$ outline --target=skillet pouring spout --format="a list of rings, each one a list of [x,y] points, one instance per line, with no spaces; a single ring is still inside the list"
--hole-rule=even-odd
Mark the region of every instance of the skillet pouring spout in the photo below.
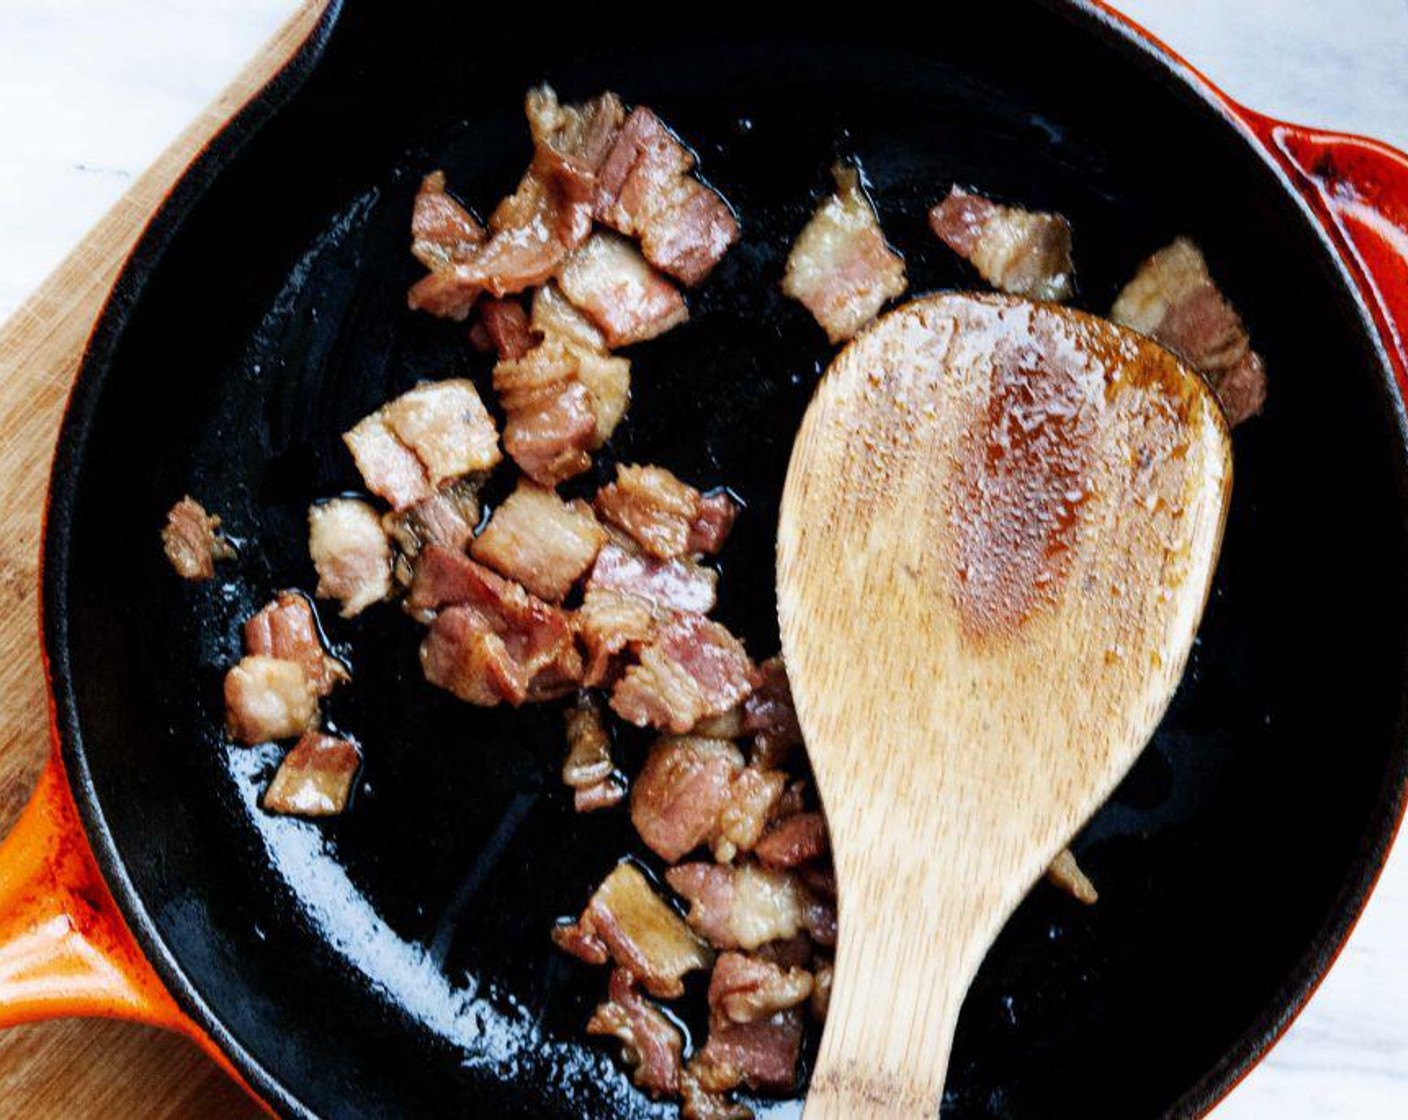
[[[1182,675],[1215,568],[1232,481],[1228,428],[1208,385],[1167,350],[1102,318],[998,296],[941,295],[913,302],[878,321],[835,360],[806,414],[787,475],[778,540],[778,613],[798,710],[831,826],[841,900],[838,952],[831,1010],[807,1107],[807,1117],[932,1117],[937,1110],[962,998],[995,936],[1044,868],[1113,789],[1147,743]]]

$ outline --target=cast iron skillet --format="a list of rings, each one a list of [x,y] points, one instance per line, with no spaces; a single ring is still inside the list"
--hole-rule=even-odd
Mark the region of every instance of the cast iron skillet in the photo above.
[[[239,621],[281,587],[312,585],[303,524],[309,500],[358,485],[337,433],[421,377],[486,374],[460,328],[406,311],[408,208],[421,173],[443,165],[458,193],[486,208],[512,186],[529,153],[520,97],[543,77],[572,99],[610,87],[657,110],[699,148],[704,172],[740,210],[745,238],[692,298],[691,324],[633,352],[636,398],[613,455],[667,465],[698,485],[732,485],[749,507],[724,555],[721,615],[761,657],[776,649],[771,555],[777,502],[793,432],[830,350],[805,313],[777,293],[783,257],[841,154],[861,159],[889,236],[907,256],[913,293],[978,283],[924,228],[924,211],[955,181],[1072,218],[1083,306],[1102,311],[1142,257],[1181,232],[1194,236],[1251,327],[1273,378],[1268,411],[1236,433],[1236,485],[1221,569],[1187,678],[1150,749],[1076,845],[1103,894],[1090,910],[1039,886],[995,946],[964,1009],[943,1115],[954,1119],[1187,1115],[1207,1109],[1276,1034],[1329,963],[1380,865],[1403,804],[1407,490],[1402,413],[1389,363],[1345,267],[1285,179],[1237,123],[1167,59],[1084,4],[1003,0],[945,14],[943,34],[916,34],[898,18],[816,31],[710,21],[684,35],[628,20],[570,20],[569,34],[454,3],[364,4],[331,14],[295,66],[193,168],[151,227],[95,333],[60,440],[46,541],[45,630],[64,759],[100,865],[138,941],[181,1006],[274,1109],[291,1116],[672,1116],[632,1089],[606,1048],[580,1035],[605,976],[555,952],[546,934],[557,916],[574,912],[621,852],[641,853],[622,814],[575,815],[555,776],[562,744],[556,711],[476,712],[421,681],[415,626],[390,606],[329,627],[358,677],[331,702],[332,720],[366,744],[366,771],[352,812],[324,826],[264,816],[254,804],[278,753],[231,747],[221,735],[220,677],[237,654]],[[243,543],[241,561],[210,585],[182,585],[163,563],[156,535],[164,510],[188,490],[220,513]],[[798,1102],[761,1103],[763,1116],[797,1115]]]

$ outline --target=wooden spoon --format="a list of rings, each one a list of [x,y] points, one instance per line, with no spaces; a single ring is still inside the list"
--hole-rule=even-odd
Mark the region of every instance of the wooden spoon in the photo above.
[[[837,357],[810,406],[791,457],[778,536],[778,592],[783,645],[802,727],[830,825],[839,887],[839,939],[829,1016],[806,1107],[807,1120],[936,1116],[961,1002],[986,951],[1021,898],[1129,768],[1153,732],[1182,674],[1213,574],[1231,481],[1228,431],[1217,402],[1202,379],[1154,342],[1088,314],[1009,298],[951,294],[916,300],[873,324]]]

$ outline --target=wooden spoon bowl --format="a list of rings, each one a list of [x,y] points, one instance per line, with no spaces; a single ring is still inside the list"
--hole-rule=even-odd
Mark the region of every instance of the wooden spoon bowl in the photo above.
[[[967,987],[999,930],[1050,861],[1109,794],[1145,746],[1182,675],[1215,566],[1232,479],[1227,423],[1205,381],[1156,343],[1087,313],[1002,297],[946,294],[913,301],[871,325],[836,358],[810,406],[793,449],[778,536],[778,597],[782,639],[800,719],[831,829],[841,901],[838,952],[829,1018],[807,1104],[808,1118],[933,1117],[938,1111],[954,1028]]]

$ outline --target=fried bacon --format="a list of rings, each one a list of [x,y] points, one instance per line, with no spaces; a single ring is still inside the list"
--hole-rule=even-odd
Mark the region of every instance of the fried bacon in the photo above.
[[[580,500],[565,502],[552,490],[522,480],[513,493],[496,509],[482,533],[475,539],[469,551],[475,559],[525,587],[529,592],[551,602],[560,602],[584,573],[591,567],[607,536],[588,505]]]
[[[1047,871],[1047,878],[1050,883],[1085,905],[1095,905],[1099,897],[1097,889],[1079,864],[1073,852],[1068,848],[1062,850],[1052,862]]]
[[[646,260],[690,287],[705,278],[739,236],[737,222],[724,200],[691,175],[696,159],[650,109],[637,107],[626,121],[598,176],[595,217],[619,232],[639,238]]]
[[[712,954],[653,888],[639,869],[625,862],[617,865],[597,889],[578,922],[557,927],[552,934],[556,945],[590,963],[599,964],[609,959],[638,979],[649,994],[661,998],[675,998],[683,993],[682,976],[692,971],[710,967]]]
[[[752,1023],[806,1002],[813,992],[814,982],[812,974],[799,967],[784,968],[758,957],[729,950],[718,957],[710,980],[708,999],[712,1015],[730,1023]]]
[[[600,685],[615,677],[615,658],[625,650],[648,643],[655,634],[656,615],[649,603],[633,596],[606,589],[591,587],[590,582],[582,602],[574,617],[575,629],[587,653],[582,682],[589,687]]]
[[[244,623],[243,631],[244,648],[247,654],[265,656],[298,663],[317,696],[327,695],[338,684],[350,679],[347,667],[325,649],[314,610],[308,600],[298,592],[284,591]]]
[[[599,491],[596,498],[597,511],[605,520],[626,532],[650,555],[663,559],[699,552],[713,553],[721,546],[736,516],[735,502],[725,491],[718,491],[706,497],[662,467],[620,464],[617,469],[616,480]]]
[[[637,552],[632,545],[618,539],[608,541],[598,553],[588,581],[589,588],[608,590],[633,596],[662,611],[689,611],[702,614],[712,610],[716,602],[717,572],[684,557],[662,560]]]
[[[743,703],[743,731],[753,735],[753,759],[759,766],[773,767],[785,760],[803,742],[783,659],[778,656],[765,660],[758,667],[760,681],[754,692]]]
[[[947,197],[931,210],[928,218],[933,232],[952,250],[972,264],[984,280],[1001,291],[1037,299],[1061,302],[1073,295],[1072,235],[1069,221],[1059,214],[1034,212],[999,204],[955,186]]]
[[[808,927],[808,909],[815,902],[797,878],[789,873],[766,870],[750,864],[727,866],[711,863],[695,862],[675,866],[665,872],[668,884],[691,904],[687,922],[715,948],[753,950],[769,942],[791,938]]]
[[[190,496],[185,496],[168,511],[161,535],[165,555],[178,575],[187,580],[206,580],[214,577],[214,562],[233,559],[236,553],[220,532],[221,518],[210,514]]]
[[[426,547],[437,545],[450,552],[463,552],[473,537],[481,513],[478,495],[481,483],[477,476],[467,476],[448,484],[427,498],[404,510],[386,514],[383,518],[384,530],[401,554],[395,569],[397,577],[404,583],[410,583],[411,573],[408,565]]]
[[[714,836],[734,782],[745,766],[742,754],[732,743],[714,739],[682,737],[662,739],[655,744],[635,781],[631,799],[631,821],[645,844],[665,861],[674,863]]]
[[[604,336],[586,317],[571,304],[556,285],[548,284],[535,293],[531,315],[531,328],[545,340],[550,340],[570,353],[571,377],[579,381],[587,388],[596,422],[594,449],[609,439],[624,415],[630,400],[630,364],[627,359],[614,357],[608,353]]]
[[[614,348],[652,339],[687,320],[688,312],[680,292],[646,262],[634,245],[613,233],[595,232],[565,261],[556,281],[563,295],[601,331],[608,347]]]
[[[263,808],[274,813],[307,817],[322,817],[339,814],[345,810],[361,760],[360,751],[352,741],[308,730],[284,758],[261,801]]]
[[[311,506],[309,512],[309,551],[318,576],[317,597],[340,600],[342,617],[353,617],[370,605],[388,597],[391,592],[391,547],[379,515],[370,505],[357,499],[336,498]]]
[[[657,626],[652,641],[641,650],[639,663],[628,668],[612,693],[611,706],[616,713],[636,726],[666,729],[681,735],[689,731],[703,718],[724,713],[748,696],[756,682],[756,671],[740,642],[721,625],[697,614],[679,613]]]
[[[825,817],[819,812],[802,812],[780,818],[759,840],[753,850],[760,862],[765,866],[776,869],[788,869],[823,858],[829,853],[829,842]]]
[[[754,766],[747,766],[736,775],[730,787],[727,801],[721,811],[712,845],[715,858],[721,862],[730,862],[741,852],[751,851],[758,844],[786,786],[787,778],[784,773],[774,770],[762,770]]]
[[[588,812],[613,806],[623,799],[626,791],[624,780],[616,769],[612,758],[610,737],[603,723],[600,708],[584,697],[565,714],[568,753],[562,769],[562,781],[574,791],[574,807],[577,812]]]
[[[472,382],[461,378],[420,385],[363,419],[343,437],[369,490],[388,501],[398,511],[430,497],[444,480],[491,469],[501,460],[497,431]]]
[[[517,707],[526,701],[544,699],[567,692],[579,681],[582,669],[566,614],[465,556],[432,545],[419,556],[407,604],[412,613],[438,611],[420,650],[423,670],[429,682],[445,688],[467,702],[481,706],[494,706],[503,701]]]
[[[840,162],[832,169],[837,191],[820,206],[792,246],[782,286],[785,294],[803,304],[825,331],[833,344],[851,337],[876,316],[883,304],[907,289],[904,261],[887,245],[876,214],[863,189],[857,168]]]
[[[1267,390],[1265,366],[1260,356],[1250,348],[1250,338],[1239,315],[1213,282],[1200,249],[1187,238],[1180,238],[1147,259],[1116,299],[1111,316],[1115,321],[1148,335],[1172,350],[1199,371],[1213,387],[1232,426],[1258,414],[1264,406]]]
[[[587,1034],[616,1037],[622,1044],[624,1061],[633,1070],[633,1082],[653,1096],[674,1096],[679,1093],[683,1042],[680,1032],[660,1010],[639,995],[632,975],[623,968],[613,970],[608,991],[608,1000],[596,1008],[586,1027]]]
[[[481,247],[487,236],[483,226],[447,192],[444,171],[435,171],[424,177],[415,200],[412,219],[412,253],[428,270],[442,271],[470,261]]]
[[[224,688],[227,727],[232,737],[248,745],[300,736],[318,720],[318,693],[298,662],[259,654],[246,656],[225,675]]]
[[[618,96],[609,91],[581,105],[562,107],[554,90],[548,84],[529,90],[525,100],[525,110],[533,137],[537,159],[562,181],[574,184],[573,194],[577,197],[593,198],[598,185],[598,174],[614,147],[625,119],[625,112]]]
[[[730,1022],[721,1015],[711,1014],[708,1041],[691,1064],[691,1071],[701,1084],[715,1092],[725,1091],[741,1084],[758,1091],[785,1093],[794,1090],[803,1032],[803,1019],[799,1007],[790,1007],[766,1018],[744,1023]]]
[[[511,298],[488,298],[480,304],[478,315],[490,347],[504,360],[515,360],[523,357],[539,340],[534,331],[527,312],[519,301]]]

